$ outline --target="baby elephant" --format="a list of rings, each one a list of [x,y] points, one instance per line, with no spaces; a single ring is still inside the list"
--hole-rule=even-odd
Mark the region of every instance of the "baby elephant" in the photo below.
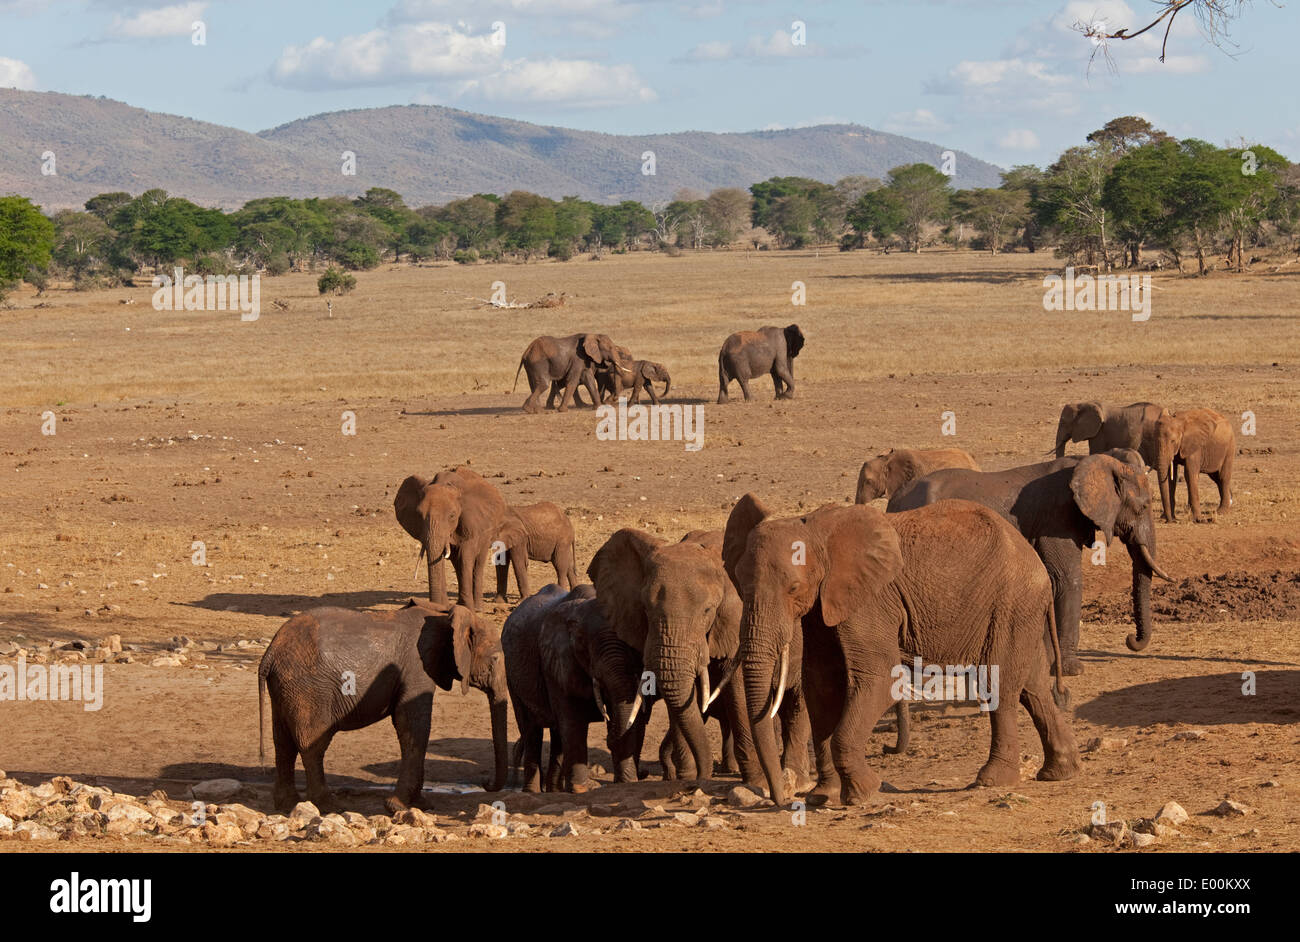
[[[640,654],[620,641],[604,619],[590,585],[578,586],[568,593],[553,583],[523,601],[507,619],[502,632],[510,694],[521,738],[524,791],[565,789],[581,793],[591,788],[587,763],[587,725],[604,721],[617,783],[638,780],[638,759],[644,735],[643,703],[639,688],[641,668]],[[544,784],[540,772],[542,732],[550,729],[551,757]]]
[[[653,382],[662,382],[664,386],[663,397],[667,397],[670,390],[671,380],[669,372],[663,364],[651,361],[638,359],[633,361],[631,375],[621,375],[613,372],[597,373],[597,380],[603,401],[615,402],[631,388],[630,404],[637,404],[643,389],[648,395],[652,404],[659,404],[660,398],[653,386]]]
[[[276,767],[273,798],[276,809],[289,809],[300,799],[294,783],[295,758],[302,756],[307,783],[307,797],[323,812],[337,808],[325,784],[323,761],[325,752],[337,731],[359,729],[391,716],[401,749],[401,761],[395,794],[385,802],[391,813],[420,804],[434,688],[449,690],[455,679],[486,692],[490,705],[495,768],[491,791],[503,788],[507,769],[507,707],[505,666],[498,632],[463,606],[441,607],[413,599],[403,609],[375,614],[322,606],[294,616],[280,627],[259,664],[259,756],[264,763],[263,698],[269,691]]]
[[[494,540],[492,557],[497,577],[497,601],[506,602],[509,566],[513,566],[521,600],[530,596],[528,560],[551,563],[555,570],[556,582],[567,590],[578,585],[575,560],[575,535],[573,525],[562,508],[551,502],[542,501],[531,505],[507,507],[505,519]]]
[[[911,481],[941,468],[962,468],[979,471],[979,466],[968,452],[957,448],[916,450],[912,449],[892,449],[864,463],[860,470],[855,499],[855,504],[865,504],[879,497],[890,497]]]

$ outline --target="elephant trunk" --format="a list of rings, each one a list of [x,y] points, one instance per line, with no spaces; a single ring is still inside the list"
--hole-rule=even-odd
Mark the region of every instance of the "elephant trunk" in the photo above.
[[[663,641],[663,636],[680,634],[668,626],[664,626],[650,641],[651,648],[646,665],[655,673],[658,692],[668,708],[671,724],[683,737],[695,760],[698,778],[708,778],[712,770],[711,754],[702,716],[703,700],[699,698],[699,678],[701,670],[707,671],[707,655],[697,645]]]
[[[429,600],[435,604],[446,605],[445,589],[442,594],[437,591],[439,569],[450,548],[450,533],[445,531],[434,522],[430,521],[422,549],[427,563],[428,588]]]
[[[669,374],[665,372],[663,377],[664,385],[663,398],[667,398],[670,392],[671,378]]]
[[[613,759],[615,782],[637,782],[636,758],[637,720],[641,704],[639,692],[635,701],[614,703],[610,709],[610,714],[607,726],[607,747]]]
[[[1071,437],[1068,428],[1062,427],[1057,431],[1055,446],[1055,458],[1064,458],[1066,446]]]
[[[488,791],[499,791],[505,786],[509,765],[508,755],[507,700],[504,694],[498,697],[491,694],[490,712],[495,764],[494,776]]]
[[[777,745],[771,707],[778,695],[774,688],[777,683],[778,657],[780,649],[777,632],[770,630],[763,637],[770,639],[760,642],[753,634],[754,619],[747,614],[742,626],[742,637],[746,638],[741,655],[743,662],[742,672],[748,716],[760,765],[767,780],[772,800],[779,805],[785,804],[784,779],[780,751]]]

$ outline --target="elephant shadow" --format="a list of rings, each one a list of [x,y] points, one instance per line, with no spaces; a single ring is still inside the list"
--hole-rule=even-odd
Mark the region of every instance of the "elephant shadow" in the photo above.
[[[516,402],[510,405],[496,406],[481,406],[461,408],[433,409],[425,411],[418,411],[406,410],[402,414],[409,417],[441,417],[496,416],[517,414],[524,415]]]
[[[1267,670],[1172,678],[1101,693],[1075,709],[1076,717],[1094,724],[1115,727],[1147,726],[1154,724],[1185,724],[1207,726],[1254,723],[1293,724],[1300,721],[1300,670]],[[1254,694],[1244,692],[1248,682],[1243,673],[1253,674]]]
[[[1016,270],[988,269],[962,272],[932,271],[900,272],[875,272],[833,275],[827,277],[834,279],[848,279],[889,282],[952,283],[972,283],[1002,285],[1018,284],[1034,280],[1027,278],[1025,272]]]
[[[264,593],[213,593],[195,601],[171,603],[217,611],[234,611],[244,614],[250,614],[287,617],[315,607],[334,606],[357,610],[402,605],[413,596],[419,597],[419,592],[362,591],[330,593],[318,596]]]

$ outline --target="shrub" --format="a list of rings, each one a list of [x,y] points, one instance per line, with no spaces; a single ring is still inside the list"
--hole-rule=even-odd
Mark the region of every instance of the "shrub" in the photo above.
[[[321,276],[318,280],[318,288],[320,294],[332,293],[338,295],[346,294],[354,289],[356,285],[356,280],[354,276],[346,273],[331,265]]]
[[[452,257],[454,262],[461,264],[473,264],[479,260],[479,254],[475,249],[471,249],[458,250],[454,252]]]
[[[287,254],[280,252],[271,255],[267,260],[265,266],[266,273],[270,276],[278,276],[286,274],[291,268],[291,264]]]

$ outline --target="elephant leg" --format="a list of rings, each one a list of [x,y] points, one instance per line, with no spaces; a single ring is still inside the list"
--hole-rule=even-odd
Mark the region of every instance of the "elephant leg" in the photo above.
[[[509,554],[509,562],[514,571],[520,601],[531,595],[530,583],[528,572],[528,558],[526,550],[522,547],[514,547]],[[501,568],[497,571],[501,574]]]
[[[748,711],[741,679],[735,676],[719,696],[731,733],[736,763],[744,782],[757,791],[766,787],[766,780],[758,758],[748,718]]]
[[[561,735],[564,746],[561,773],[561,780],[568,791],[575,793],[585,793],[591,789],[588,765],[588,747],[587,742],[588,724],[581,718],[580,705],[570,703],[561,707],[562,712],[561,721],[563,725]]]
[[[882,751],[886,754],[902,754],[907,750],[910,739],[910,708],[907,700],[899,700],[895,703],[896,723],[896,741],[894,746],[885,745]]]
[[[301,800],[295,784],[295,766],[298,753],[297,743],[288,725],[281,717],[277,717],[273,708],[272,732],[275,755],[275,782],[273,790],[273,803],[275,808],[282,811],[290,809]]]
[[[508,564],[502,564],[496,563],[494,558],[493,568],[496,576],[496,592],[494,597],[494,601],[503,602],[508,602],[508,580],[509,568]],[[521,593],[521,600],[524,597]]]
[[[866,742],[879,719],[893,703],[890,693],[891,669],[901,661],[896,646],[893,651],[864,653],[850,661],[847,657],[846,697],[844,711],[831,738],[831,755],[841,780],[840,800],[846,805],[863,804],[880,788],[881,779],[868,765],[865,755]]]
[[[811,737],[817,764],[817,782],[807,797],[808,804],[824,804],[831,801],[838,801],[841,793],[841,781],[832,756],[831,739],[840,720],[846,700],[846,668],[842,649],[833,632],[823,625],[803,632],[802,673],[803,698],[808,717]]]
[[[326,785],[323,763],[325,753],[334,735],[334,730],[328,730],[322,735],[314,739],[309,747],[305,748],[301,753],[306,779],[306,799],[314,804],[323,814],[337,810],[338,806]]]
[[[729,400],[727,389],[730,379],[725,365],[720,360],[719,365],[719,391],[717,399],[717,404],[726,404]]]
[[[1082,583],[1080,549],[1073,541],[1052,540],[1039,543],[1035,546],[1043,560],[1052,584],[1054,610],[1061,653],[1062,671],[1065,676],[1076,676],[1084,673],[1084,667],[1077,655],[1080,633]],[[1045,649],[1051,657],[1050,638],[1045,640]]]
[[[537,413],[541,411],[541,398],[550,387],[551,382],[548,377],[544,376],[541,370],[526,366],[525,370],[527,374],[531,390],[522,407],[525,413]]]
[[[1019,743],[1016,711],[1019,703],[1018,693],[1008,697],[1010,683],[1001,685],[998,708],[990,712],[992,731],[989,758],[978,773],[972,787],[981,786],[1005,786],[1017,784],[1020,780],[1019,761]]]
[[[386,802],[386,806],[391,814],[412,807],[421,807],[421,799],[424,780],[424,765],[431,723],[432,694],[425,693],[400,702],[392,714],[392,722],[398,739],[401,756],[398,777],[394,793]]]
[[[523,743],[524,759],[523,779],[521,783],[521,791],[536,793],[542,791],[541,774],[541,761],[543,728],[539,725],[529,722],[525,728],[521,729],[521,742]]]
[[[773,371],[774,384],[777,384],[777,399],[793,399],[795,396],[793,376],[789,364],[778,359],[774,366]]]
[[[550,742],[549,757],[544,790],[548,792],[560,791],[561,783],[561,770],[563,762],[563,753],[564,745],[561,731],[559,725],[552,725],[550,729]]]
[[[810,720],[801,685],[797,685],[788,691],[780,710],[782,730],[783,752],[782,762],[783,768],[793,773],[795,781],[794,793],[802,793],[814,788],[814,783],[809,774],[808,759],[811,734]]]
[[[1019,701],[1029,713],[1040,738],[1044,751],[1045,763],[1036,776],[1040,781],[1057,781],[1072,778],[1079,772],[1081,765],[1077,745],[1067,716],[1055,705],[1051,678],[1045,664],[1040,661],[1036,666],[1029,681],[1019,695]]]
[[[661,401],[655,390],[652,382],[647,382],[644,384],[648,397],[653,405],[658,405]]]
[[[662,771],[662,776],[665,781],[674,780],[679,777],[677,772],[678,766],[674,751],[676,746],[672,729],[665,733],[660,743],[658,752]]]
[[[1216,512],[1219,516],[1226,514],[1231,510],[1232,502],[1230,487],[1230,479],[1231,471],[1228,463],[1229,459],[1225,459],[1225,465],[1217,472],[1210,475],[1218,490],[1219,496],[1219,504]]]
[[[1200,470],[1199,463],[1189,459],[1184,466],[1189,508],[1193,522],[1199,523],[1208,522],[1208,517],[1202,517],[1199,498],[1199,482]]]
[[[745,401],[752,401],[752,396],[749,388],[748,375],[742,372],[737,374],[736,378],[741,388]]]

